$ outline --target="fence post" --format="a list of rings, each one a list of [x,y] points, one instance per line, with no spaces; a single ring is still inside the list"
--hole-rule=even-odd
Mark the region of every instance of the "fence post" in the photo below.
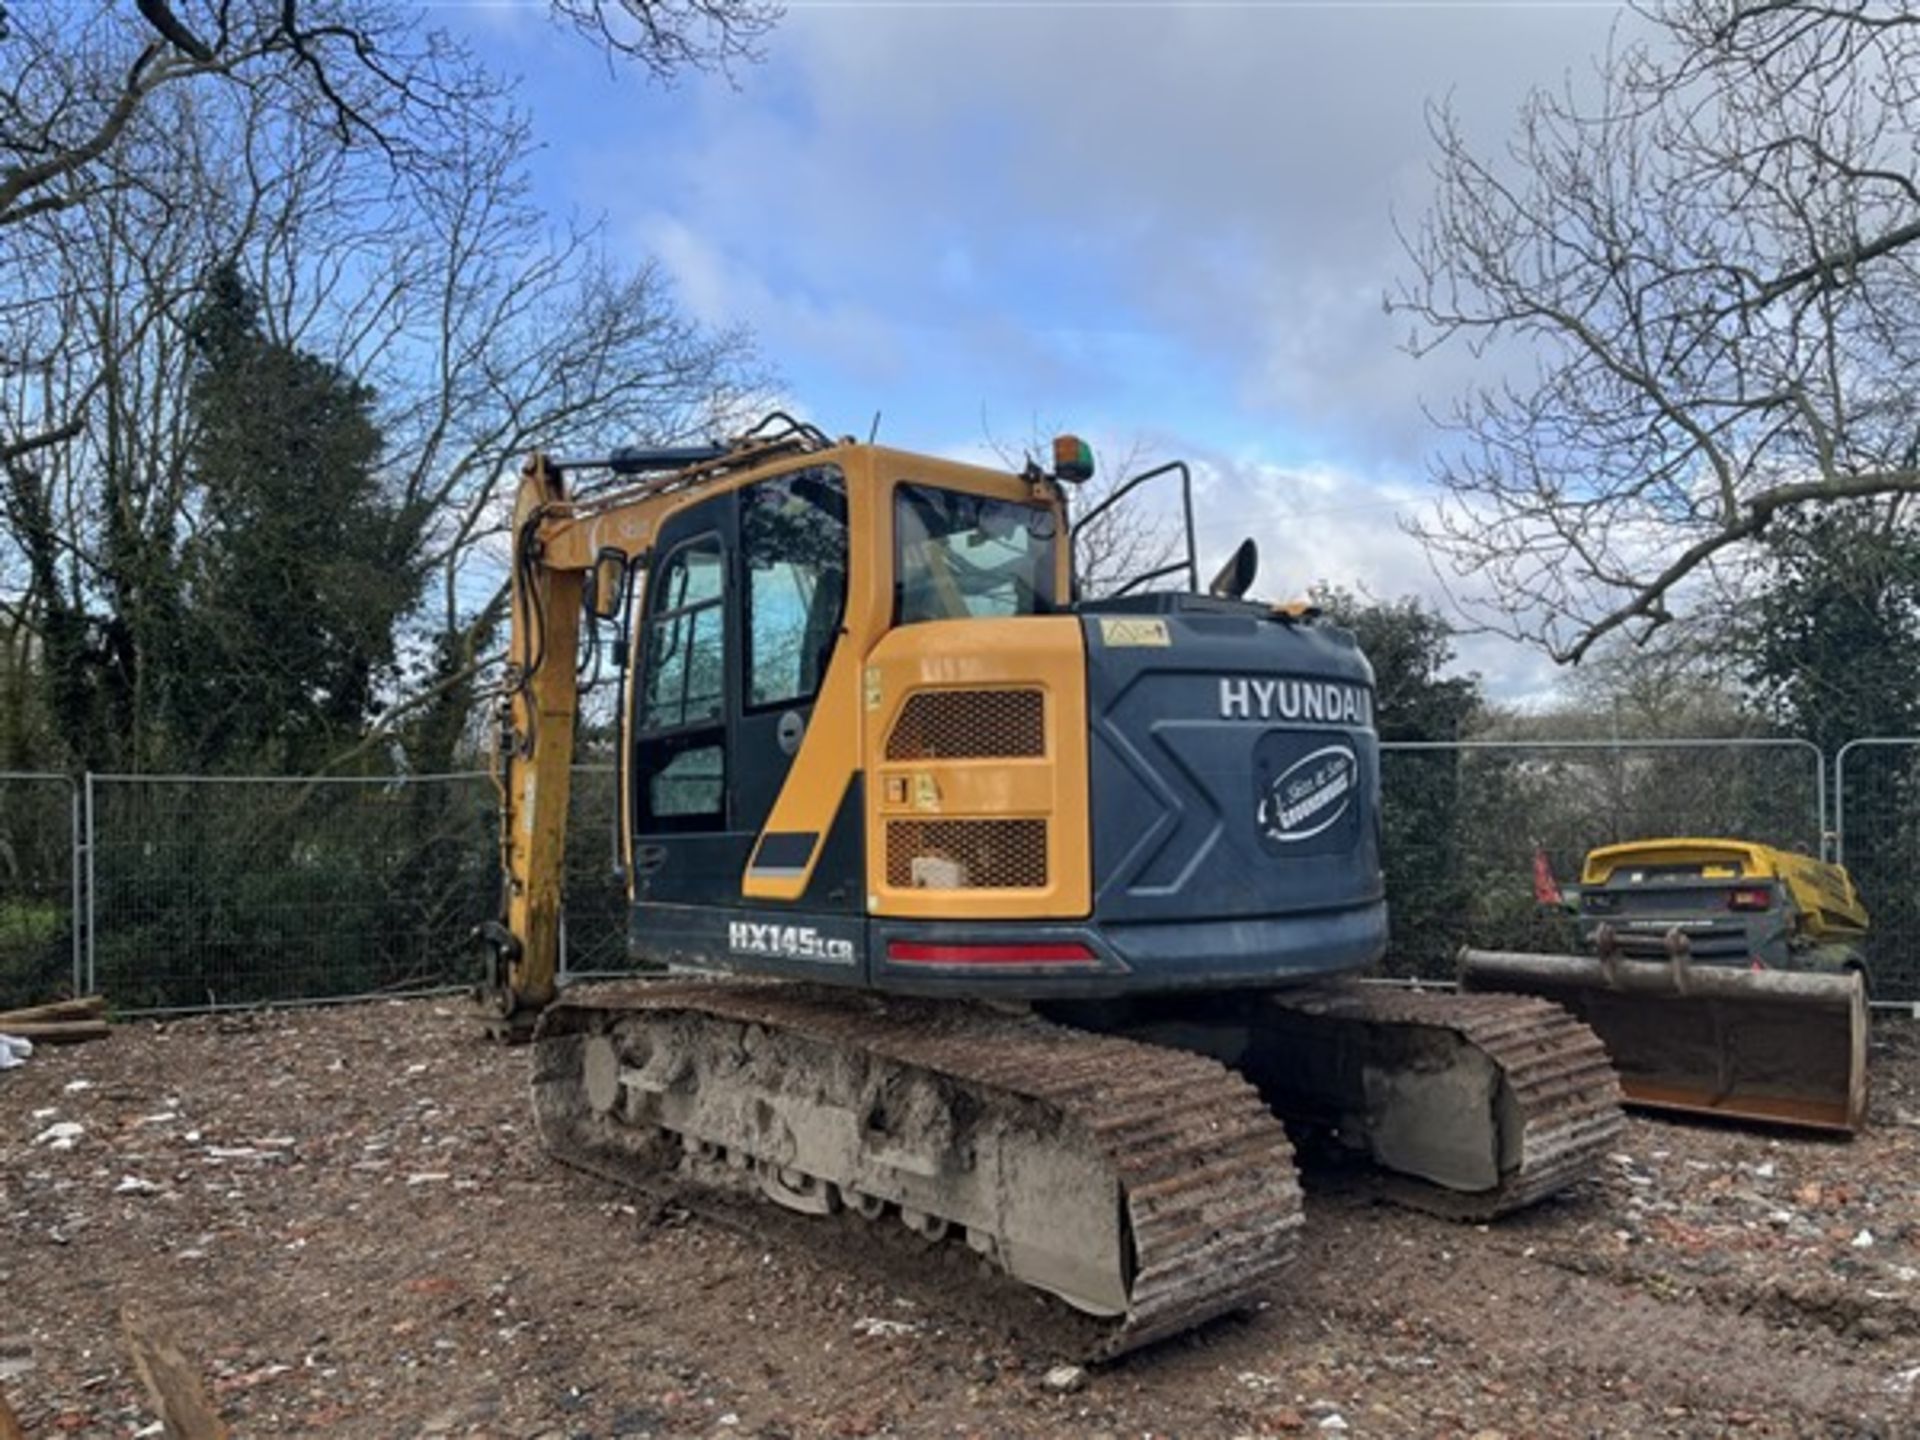
[[[1834,764],[1835,810],[1835,838],[1834,859],[1836,864],[1844,865],[1846,833],[1845,826],[1845,766],[1848,755],[1862,742],[1854,739],[1842,745],[1836,754]]]
[[[69,843],[71,955],[75,996],[91,993],[85,983],[86,975],[82,934],[82,834],[81,795],[79,783],[68,774],[70,831]]]
[[[94,774],[90,771],[84,775],[85,899],[86,933],[85,945],[86,961],[86,985],[83,993],[94,993],[97,986],[96,923],[95,907],[97,890],[95,857],[97,845]]]

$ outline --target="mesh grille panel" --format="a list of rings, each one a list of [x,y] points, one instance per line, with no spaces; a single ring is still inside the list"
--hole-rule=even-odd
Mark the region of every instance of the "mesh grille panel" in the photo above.
[[[909,697],[887,740],[886,759],[890,761],[1038,757],[1044,754],[1044,700],[1039,689],[971,689],[917,692]]]
[[[1037,819],[1005,820],[894,820],[887,822],[887,882],[892,888],[963,889],[993,888],[1042,889],[1047,885],[1047,823]]]

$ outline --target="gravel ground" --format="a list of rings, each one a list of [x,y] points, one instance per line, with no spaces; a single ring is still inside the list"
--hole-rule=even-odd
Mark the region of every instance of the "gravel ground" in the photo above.
[[[1850,1144],[1635,1118],[1599,1182],[1495,1227],[1458,1226],[1373,1203],[1349,1177],[1314,1179],[1303,1263],[1266,1308],[1077,1377],[1054,1373],[1049,1304],[981,1278],[962,1254],[929,1255],[761,1206],[701,1216],[561,1170],[537,1151],[523,1094],[525,1055],[476,1042],[455,1003],[417,1002],[119,1028],[108,1042],[40,1054],[0,1078],[0,1384],[31,1434],[158,1434],[119,1335],[123,1304],[155,1318],[198,1363],[237,1434],[592,1436],[1211,1435],[1455,1436],[1920,1434],[1920,1033],[1886,1024],[1875,1047],[1875,1128]]]

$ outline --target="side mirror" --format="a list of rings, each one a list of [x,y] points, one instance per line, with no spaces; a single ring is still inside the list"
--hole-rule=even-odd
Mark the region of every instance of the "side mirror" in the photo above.
[[[1258,571],[1258,554],[1256,542],[1250,537],[1243,540],[1209,585],[1208,594],[1216,598],[1238,599],[1243,597],[1252,586]]]
[[[598,620],[611,620],[618,616],[623,602],[628,566],[627,556],[619,550],[602,550],[597,557],[593,567],[586,576],[584,603],[586,610]]]

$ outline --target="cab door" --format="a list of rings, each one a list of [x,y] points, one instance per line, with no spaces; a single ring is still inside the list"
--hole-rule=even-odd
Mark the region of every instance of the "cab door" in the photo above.
[[[846,489],[840,470],[830,466],[818,466],[773,477],[740,491],[741,704],[736,731],[736,802],[741,822],[762,830],[788,777],[811,722],[820,687],[843,626],[847,586],[848,534]],[[770,848],[785,848],[801,865],[812,851],[804,836],[767,837]],[[770,857],[762,851],[755,864],[764,866]]]
[[[656,538],[642,621],[641,670],[634,691],[633,744],[636,898],[645,904],[740,905],[746,867],[805,735],[822,678],[842,628],[847,576],[847,517],[844,479],[834,467],[813,467],[776,476],[688,508],[665,522]]]
[[[712,905],[738,902],[740,874],[756,832],[735,815],[730,737],[736,702],[738,627],[731,580],[737,554],[737,500],[730,493],[690,507],[667,520],[656,537],[645,593],[639,675],[633,691],[632,753],[635,895],[641,903]]]

